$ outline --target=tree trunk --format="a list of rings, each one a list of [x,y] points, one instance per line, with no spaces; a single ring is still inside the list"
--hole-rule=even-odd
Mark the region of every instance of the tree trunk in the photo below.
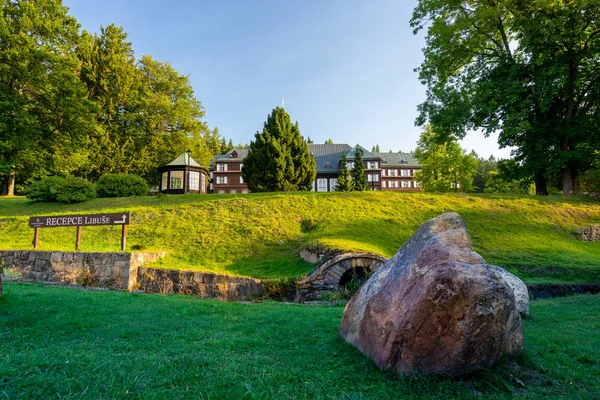
[[[567,164],[563,170],[562,177],[563,191],[563,195],[568,196],[574,194],[574,193],[573,170],[569,164]]]
[[[6,178],[6,194],[9,196],[14,196],[15,182],[15,173],[13,170]]]
[[[546,178],[540,175],[536,175],[535,177],[535,181],[536,195],[541,196],[546,196],[548,195]]]

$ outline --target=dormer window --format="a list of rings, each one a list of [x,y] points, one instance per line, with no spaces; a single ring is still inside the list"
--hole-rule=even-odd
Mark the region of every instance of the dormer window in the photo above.
[[[332,168],[332,165],[329,163],[328,163],[323,167],[326,168]]]
[[[234,151],[230,154],[230,158],[238,158],[238,153],[235,151]]]

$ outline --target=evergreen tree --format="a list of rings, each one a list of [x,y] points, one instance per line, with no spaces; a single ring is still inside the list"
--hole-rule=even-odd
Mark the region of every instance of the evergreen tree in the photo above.
[[[357,145],[355,149],[354,166],[351,173],[352,181],[352,191],[362,191],[366,190],[367,186],[367,182],[365,176],[363,161],[363,152],[361,148]]]
[[[330,138],[326,140],[324,144],[333,144],[333,140]]]
[[[262,134],[258,131],[255,135],[255,140],[250,143],[249,152],[244,161],[242,173],[244,180],[252,192],[287,191],[310,191],[316,175],[316,163],[310,152],[307,142],[302,137],[297,123],[292,124],[289,114],[281,107],[276,107],[268,117],[264,125]]]
[[[375,153],[376,151],[377,153],[380,152],[380,148],[378,144],[376,146],[375,144],[372,148],[371,152]]]
[[[352,190],[352,182],[350,178],[350,173],[347,166],[347,158],[345,152],[342,156],[341,161],[339,175],[335,191],[346,192]]]

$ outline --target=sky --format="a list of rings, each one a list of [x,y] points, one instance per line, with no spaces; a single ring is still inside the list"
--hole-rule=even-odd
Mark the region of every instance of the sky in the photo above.
[[[138,58],[149,53],[157,60],[170,63],[180,73],[189,76],[196,95],[205,109],[205,119],[211,128],[217,127],[222,135],[236,143],[249,143],[274,108],[283,104],[293,120],[298,122],[301,134],[319,144],[330,138],[336,143],[360,144],[369,150],[376,144],[383,151],[414,151],[422,129],[414,125],[418,104],[424,101],[426,92],[414,70],[423,61],[424,33],[413,35],[409,22],[416,0],[176,0],[169,1],[141,0],[62,0],[86,31],[98,32],[100,27],[113,23],[124,28]],[[498,149],[496,137],[484,138],[481,133],[471,132],[460,144],[484,157],[509,158],[510,149]]]

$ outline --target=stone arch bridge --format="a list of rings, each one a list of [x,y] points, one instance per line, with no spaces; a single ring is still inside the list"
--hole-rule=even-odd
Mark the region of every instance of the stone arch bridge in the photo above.
[[[325,260],[306,277],[299,280],[296,285],[296,301],[301,302],[308,300],[314,300],[329,292],[336,290],[352,280],[353,277],[366,277],[368,273],[376,270],[384,264],[388,259],[380,255],[372,253],[345,253]]]

